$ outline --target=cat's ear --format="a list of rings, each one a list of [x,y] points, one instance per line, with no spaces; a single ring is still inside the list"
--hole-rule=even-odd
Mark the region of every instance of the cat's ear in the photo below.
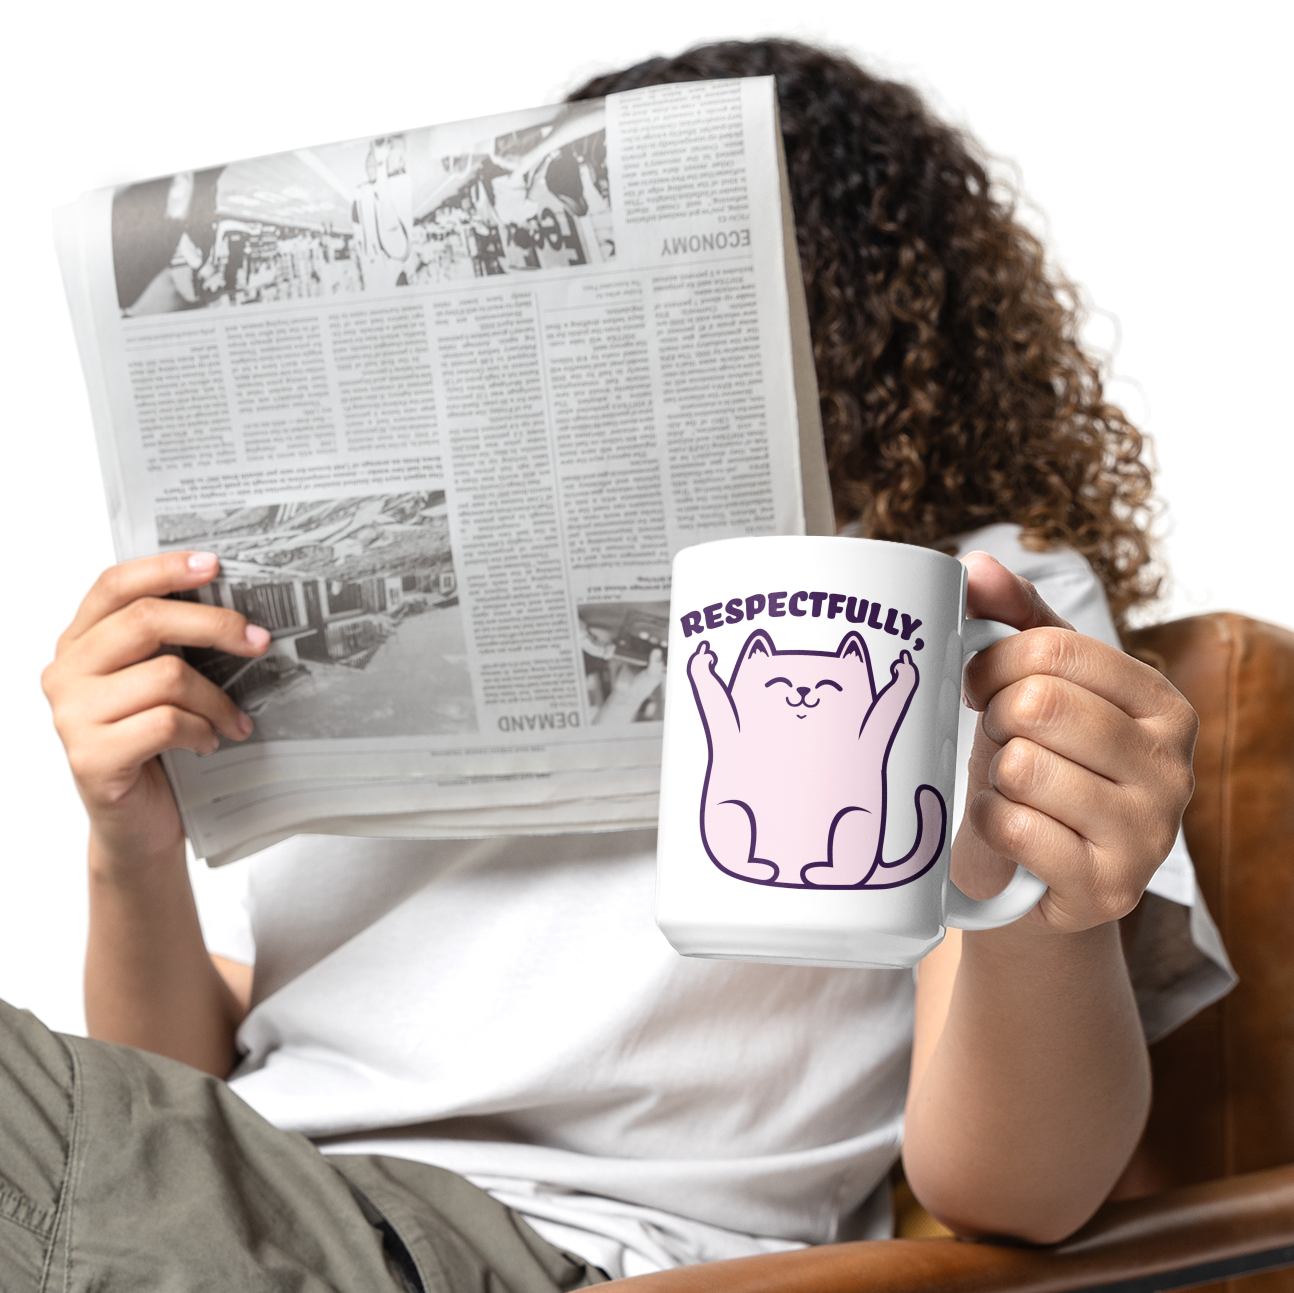
[[[843,660],[852,658],[870,669],[870,662],[866,646],[858,632],[852,630],[842,640],[836,653],[837,657]]]
[[[750,634],[739,655],[738,660],[739,665],[750,659],[760,656],[770,657],[776,654],[776,649],[772,640],[768,633],[762,629],[757,629]]]

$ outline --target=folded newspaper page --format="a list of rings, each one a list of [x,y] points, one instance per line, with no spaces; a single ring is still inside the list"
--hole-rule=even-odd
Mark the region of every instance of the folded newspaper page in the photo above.
[[[90,396],[119,560],[172,549],[210,549],[222,559],[219,580],[189,597],[234,608],[273,633],[269,652],[254,662],[191,649],[186,656],[256,719],[255,735],[206,757],[172,751],[163,758],[196,854],[218,865],[300,831],[432,837],[612,829],[655,823],[671,556],[684,545],[737,535],[833,532],[811,354],[771,77],[677,85],[241,161],[90,194],[56,215],[56,240]]]

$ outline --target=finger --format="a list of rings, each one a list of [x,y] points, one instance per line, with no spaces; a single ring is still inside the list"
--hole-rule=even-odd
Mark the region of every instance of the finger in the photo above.
[[[211,726],[230,739],[241,740],[252,732],[253,722],[227,694],[177,655],[165,654],[118,671],[85,688],[83,715],[92,722],[109,724],[162,705],[170,705],[206,719]]]
[[[263,628],[249,624],[244,616],[230,609],[189,602],[148,597],[137,599],[90,627],[70,649],[84,673],[106,674],[139,662],[157,653],[164,646],[211,647],[244,657],[262,654],[270,642],[270,633]]]
[[[1038,876],[1050,881],[1074,868],[1092,867],[1094,850],[1090,842],[1071,828],[1031,806],[1014,802],[990,786],[977,794],[967,807],[966,815],[975,835],[995,853],[1011,862],[1024,866]]]
[[[1110,645],[1066,629],[1041,626],[1015,635],[976,655],[967,666],[962,684],[970,707],[982,710],[993,696],[1007,686],[1033,675],[1048,675],[1065,679],[1103,698],[1134,718],[1162,717],[1190,728],[1193,741],[1194,715],[1178,691],[1155,670]]]
[[[219,737],[207,720],[173,706],[159,706],[124,719],[101,730],[101,739],[69,749],[69,759],[75,776],[83,783],[104,783],[124,774],[131,774],[149,760],[167,750],[184,749],[200,754],[214,753],[219,747]]]
[[[982,719],[985,736],[1001,747],[1015,738],[1025,738],[1118,784],[1143,781],[1146,776],[1153,744],[1149,733],[1134,719],[1108,700],[1066,679],[1046,674],[1035,674],[1001,688],[988,702]]]
[[[967,617],[996,620],[1021,630],[1043,627],[1073,628],[1045,603],[1032,583],[1015,574],[990,555],[981,551],[974,551],[960,558],[968,573]]]
[[[91,627],[109,615],[141,597],[160,597],[172,592],[185,591],[205,585],[219,572],[219,560],[214,554],[206,552],[172,552],[119,564],[104,571],[84,598],[71,624],[60,639],[60,646],[79,638]]]
[[[989,787],[1013,803],[1039,811],[1104,851],[1115,852],[1138,863],[1146,879],[1166,856],[1175,838],[1177,822],[1157,810],[1157,802],[1138,788],[1115,787],[1104,778],[1031,741],[1017,738],[1007,743],[990,761],[987,779]]]
[[[1049,891],[1042,901],[1067,909],[1069,913],[1090,912],[1100,921],[1116,919],[1130,911],[1139,899],[1145,885],[1124,866],[1104,862],[1100,851],[1091,842],[1051,816],[1029,806],[1015,803],[992,788],[980,792],[968,807],[967,816],[973,831],[994,853],[1020,865],[1048,883]]]

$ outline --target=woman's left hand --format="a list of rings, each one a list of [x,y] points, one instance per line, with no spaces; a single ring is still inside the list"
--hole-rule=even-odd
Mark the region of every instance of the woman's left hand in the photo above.
[[[963,676],[967,703],[981,713],[970,763],[966,816],[953,847],[953,879],[973,897],[999,892],[1018,863],[1047,882],[1049,890],[1023,923],[1059,932],[1075,932],[1120,918],[1134,907],[1152,875],[1169,852],[1193,789],[1192,756],[1198,721],[1192,707],[1161,674],[1114,647],[1075,632],[1044,603],[1033,587],[983,552],[964,557],[969,573],[968,615],[1008,622],[1022,631],[974,657]]]

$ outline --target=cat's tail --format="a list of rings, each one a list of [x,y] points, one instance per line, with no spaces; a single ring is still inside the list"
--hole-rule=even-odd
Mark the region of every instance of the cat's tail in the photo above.
[[[862,888],[887,888],[905,884],[921,876],[931,867],[941,854],[946,836],[947,818],[945,802],[937,790],[928,785],[920,785],[914,795],[918,823],[916,841],[906,856],[890,864],[881,859]]]

